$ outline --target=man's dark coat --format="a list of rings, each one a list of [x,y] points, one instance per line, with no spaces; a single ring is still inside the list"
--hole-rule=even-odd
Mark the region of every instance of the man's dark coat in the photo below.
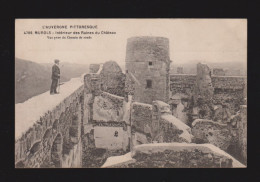
[[[59,68],[55,63],[52,68],[52,78],[53,80],[57,80],[61,77],[59,76],[60,74],[60,69]]]
[[[52,71],[52,82],[50,91],[51,95],[53,93],[57,93],[57,89],[56,91],[58,84],[58,80],[60,77],[60,71],[59,67],[55,64],[54,66],[53,64]]]

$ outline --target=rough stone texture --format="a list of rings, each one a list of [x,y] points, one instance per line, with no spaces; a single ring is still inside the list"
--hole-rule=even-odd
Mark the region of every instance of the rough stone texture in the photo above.
[[[140,103],[137,102],[133,102],[131,112],[131,123],[132,143],[131,147],[142,144],[146,143],[159,142],[191,142],[191,137],[192,137],[190,128],[181,121],[175,117],[171,115],[170,109],[169,105],[161,101],[153,101],[153,105]]]
[[[84,105],[85,116],[83,121],[84,125],[83,147],[82,154],[82,163],[83,167],[101,167],[107,158],[111,156],[121,155],[129,151],[130,147],[130,137],[131,133],[130,124],[130,107],[132,100],[130,96],[125,102],[125,97],[121,97],[117,95],[106,92],[103,90],[109,91],[109,88],[117,87],[121,84],[116,78],[122,77],[122,72],[120,67],[113,62],[109,62],[102,65],[96,74],[88,74],[85,76]]]
[[[242,77],[211,76],[211,72],[207,65],[197,64],[197,75],[186,75],[178,68],[179,75],[172,75],[170,80],[169,70],[171,62],[169,56],[169,39],[161,37],[135,37],[128,39],[126,55],[126,75],[123,74],[121,69],[114,60],[101,64],[90,64],[90,73],[84,76],[84,86],[74,92],[55,108],[44,115],[20,138],[15,143],[15,157],[16,167],[101,167],[108,157],[121,155],[133,150],[132,158],[125,161],[118,167],[236,167],[242,165],[217,147],[210,145],[186,144],[191,142],[194,133],[193,143],[211,143],[221,148],[240,160],[246,163],[247,141],[247,122],[245,105],[239,110],[241,103],[246,104],[246,79]],[[211,118],[222,123],[206,120],[197,120],[193,123],[192,132],[190,127],[186,125],[195,118]],[[171,95],[169,93],[171,85]]]
[[[158,144],[147,144],[139,145],[134,148],[132,152],[131,157],[125,157],[125,159],[121,157],[113,157],[115,162],[117,158],[118,163],[114,162],[109,165],[108,166],[105,162],[104,166],[108,168],[218,168],[245,167],[245,166],[223,151],[214,146],[210,144],[196,144],[174,143],[162,143]]]
[[[212,84],[215,89],[220,89],[227,90],[228,92],[229,88],[231,90],[243,90],[246,85],[246,79],[248,78],[241,76],[213,76],[212,79]]]
[[[100,74],[86,74],[84,77],[84,93],[87,94],[99,95],[101,91],[101,85]]]
[[[160,143],[163,142],[191,142],[191,132],[190,127],[189,127],[181,121],[175,117],[171,115],[170,109],[169,105],[161,101],[154,101],[153,103],[152,130],[152,140]]]
[[[152,122],[151,124],[152,118],[152,105],[148,104],[144,104],[136,102],[133,102],[131,112],[131,124],[132,132],[136,132],[135,131],[143,133],[151,136],[152,130],[151,132]]]
[[[244,164],[247,164],[247,124],[246,107],[241,105],[241,110],[235,115],[231,115],[229,122],[226,124],[209,120],[198,119],[193,122],[191,130],[194,137],[192,142],[197,143],[210,143],[229,153]]]
[[[104,63],[101,72],[100,70],[101,90],[115,95],[116,95],[124,97],[125,95],[125,89],[124,91],[125,83],[125,74],[123,74],[121,69],[119,65],[114,61],[109,61]]]
[[[171,84],[171,91],[172,95],[169,103],[171,106],[171,110],[174,116],[178,117],[180,119],[188,125],[191,126],[192,121],[199,118],[202,119],[208,119],[216,121],[225,123],[229,122],[231,116],[236,114],[237,110],[238,112],[241,104],[246,104],[247,91],[246,84],[246,77],[238,76],[211,76],[211,80],[214,91],[213,96],[211,99],[207,97],[201,97],[198,87],[196,85],[197,81],[196,79],[196,75],[188,75],[174,74],[170,76]],[[177,105],[181,102],[184,107],[180,113],[183,117],[179,117],[177,111]],[[209,78],[209,69],[204,68],[207,72]],[[207,86],[205,81],[204,86]],[[196,104],[194,100],[198,102]]]
[[[151,143],[152,127],[152,105],[148,104],[145,104],[137,102],[133,102],[131,108],[131,148],[136,145],[142,144],[145,143]]]
[[[122,155],[126,153],[127,152],[121,149],[115,150],[114,150],[103,148],[97,148],[95,144],[94,129],[94,128],[87,133],[83,136],[83,140],[82,145],[83,145],[82,150],[82,167],[87,168],[98,168],[102,166],[104,164],[108,157]]]
[[[181,93],[187,95],[191,95],[196,83],[196,75],[176,74],[172,74],[171,76],[170,74],[170,79],[171,83],[170,84],[170,88],[172,95],[174,95],[178,93]]]
[[[242,90],[246,87],[247,83],[246,85],[247,78],[242,76],[216,76],[212,75],[211,78],[212,85],[214,88],[214,92],[218,89],[222,90],[224,92],[228,93],[232,90],[233,91],[238,90]],[[177,93],[181,93],[189,95],[193,92],[191,92],[195,86],[196,82],[196,75],[177,74],[173,74],[171,75],[170,76],[170,82],[172,95],[176,94]]]
[[[231,144],[232,140],[232,136],[226,124],[218,123],[210,120],[198,119],[192,123],[192,127],[191,132],[192,130],[192,135],[194,136],[193,141],[195,143],[210,143],[216,146],[225,151],[227,151],[227,149]]]
[[[197,65],[197,73],[195,91],[194,97],[195,99],[195,105],[198,101],[198,99],[200,99],[204,101],[209,101],[212,99],[214,92],[214,88],[212,85],[211,76],[211,72],[209,68],[206,64],[202,64],[200,63],[198,64]],[[198,105],[200,105],[199,103]]]
[[[163,114],[161,118],[159,122],[160,122],[160,127],[159,131],[160,131],[157,135],[153,140],[156,141],[160,142],[158,143],[165,142],[169,143],[174,142],[181,142],[179,143],[185,142],[190,143],[192,138],[190,129],[187,125],[183,127],[181,126],[185,124],[173,116],[169,114]]]
[[[100,96],[96,96],[94,99],[93,108],[94,111],[93,116],[93,120],[100,121],[123,121],[123,114],[124,116],[123,108],[124,98],[122,97],[118,97],[108,93],[104,92],[102,92]]]
[[[15,157],[16,167],[36,168],[39,167],[81,167],[81,158],[80,154],[81,148],[80,140],[82,120],[83,120],[82,110],[83,100],[83,86],[82,86],[72,94],[69,97],[65,98],[63,102],[56,106],[56,108],[47,112],[44,116],[39,116],[39,120],[24,134],[15,143]]]
[[[182,120],[189,125],[193,120],[198,118],[203,119],[211,119],[215,121],[220,121],[224,123],[228,122],[231,116],[235,114],[239,110],[239,106],[244,103],[245,91],[245,77],[235,77],[215,76],[211,76],[210,70],[207,65],[201,64],[197,64],[197,76],[193,75],[171,75],[171,89],[173,97],[178,94],[181,95],[181,100],[184,106],[183,113],[184,116]],[[171,107],[173,114],[178,117],[176,112],[177,104],[175,100],[171,99],[169,103]]]
[[[133,37],[128,39],[127,43],[126,58],[126,85],[128,93],[133,94],[134,101],[139,102],[151,104],[155,100],[161,100],[167,102],[169,98],[169,71],[170,67],[169,50],[169,41],[167,38],[159,37]],[[147,82],[151,82],[151,87],[149,87],[149,83]]]
[[[238,121],[237,124],[238,132],[237,130],[238,136],[238,151],[240,151],[239,159],[245,164],[247,164],[247,106],[243,105],[241,108],[239,115],[240,116]]]
[[[243,96],[243,90],[238,90],[232,91],[234,90],[226,91],[216,89],[215,92],[212,102],[216,107],[215,107],[214,112],[212,118],[215,121],[220,121],[224,123],[227,123],[230,119],[231,115],[235,115],[240,109],[240,105],[243,104],[244,97]]]

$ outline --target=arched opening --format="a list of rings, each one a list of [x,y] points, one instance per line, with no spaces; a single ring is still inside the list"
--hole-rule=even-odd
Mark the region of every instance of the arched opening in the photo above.
[[[40,150],[41,146],[41,141],[37,141],[39,142],[34,143],[30,149],[27,151],[29,152],[28,159],[30,159],[33,155],[34,157],[34,154]]]
[[[80,125],[79,119],[80,119],[78,115],[77,114],[76,112],[72,117],[72,120],[71,125],[69,129],[70,142],[71,141],[73,143],[78,143],[79,131],[79,123]]]
[[[41,145],[40,146],[41,142],[42,141],[37,141],[39,142],[34,143],[30,150],[30,154],[34,154],[35,153],[40,149]]]
[[[62,147],[62,138],[61,134],[58,134],[55,139],[52,146],[51,151],[51,161],[54,166],[54,167],[58,168],[61,167]]]
[[[46,147],[50,137],[51,137],[51,128],[48,128],[45,132],[42,139],[42,143],[44,147]]]
[[[58,129],[59,120],[57,119],[53,122],[52,129],[55,131],[59,130]]]

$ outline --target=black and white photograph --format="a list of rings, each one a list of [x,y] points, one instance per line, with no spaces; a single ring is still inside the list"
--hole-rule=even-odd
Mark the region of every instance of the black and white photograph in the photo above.
[[[247,19],[202,19],[198,18],[186,19],[178,18],[120,19],[21,19],[17,18],[15,24],[15,168],[247,168]]]

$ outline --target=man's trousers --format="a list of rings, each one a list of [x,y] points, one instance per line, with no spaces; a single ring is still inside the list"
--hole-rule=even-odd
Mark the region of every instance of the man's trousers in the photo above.
[[[50,88],[50,93],[57,93],[57,89],[56,91],[58,84],[58,79],[52,79],[51,90]]]

